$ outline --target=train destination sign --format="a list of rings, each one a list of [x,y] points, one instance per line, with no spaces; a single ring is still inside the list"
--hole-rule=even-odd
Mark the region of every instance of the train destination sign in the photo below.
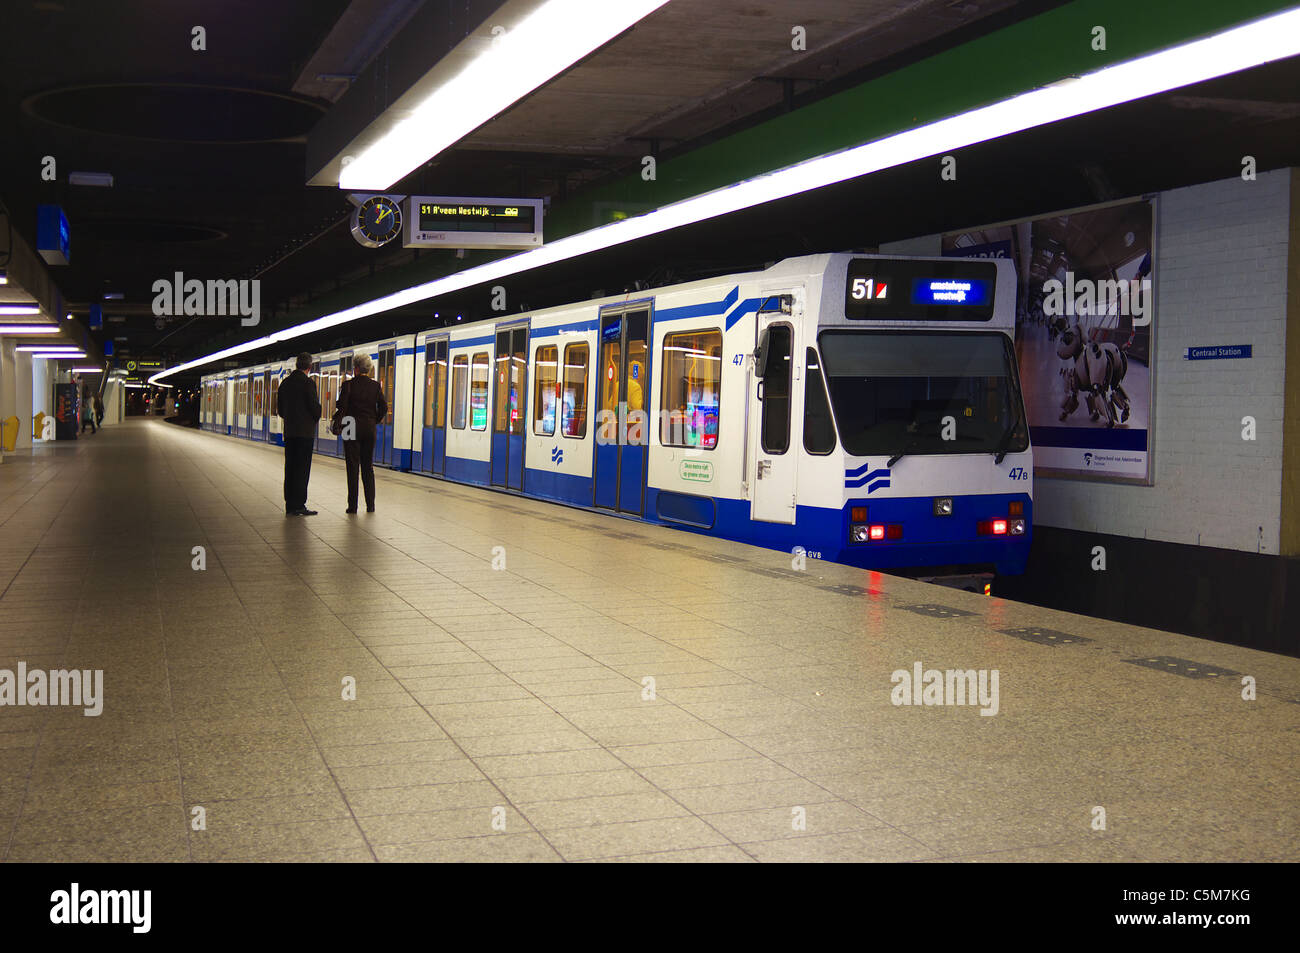
[[[409,196],[404,203],[405,236],[404,247],[503,248],[522,248],[539,247],[542,242],[543,199],[424,196]]]
[[[975,260],[940,261],[899,259],[852,259],[848,265],[845,290],[845,316],[851,320],[986,321],[992,319],[997,266],[991,262]]]

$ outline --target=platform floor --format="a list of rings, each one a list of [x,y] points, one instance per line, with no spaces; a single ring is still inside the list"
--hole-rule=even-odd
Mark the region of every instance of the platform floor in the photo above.
[[[310,495],[318,517],[283,517],[281,451],[148,420],[132,420],[85,439],[8,457],[0,467],[0,669],[103,669],[103,714],[64,707],[0,707],[0,858],[9,861],[946,861],[1292,861],[1300,859],[1300,660],[1037,608],[815,561],[798,573],[783,554],[414,476],[380,473],[377,514],[346,516],[342,464],[316,457]],[[978,707],[894,706],[891,672],[923,668],[999,670],[999,713],[982,717]],[[1241,673],[1257,679],[1257,700],[1242,700]],[[206,547],[206,571],[193,570],[193,547]],[[356,679],[356,700],[343,700],[344,678]],[[504,547],[505,569],[491,568],[496,546]],[[1238,672],[1203,678],[1205,665]]]

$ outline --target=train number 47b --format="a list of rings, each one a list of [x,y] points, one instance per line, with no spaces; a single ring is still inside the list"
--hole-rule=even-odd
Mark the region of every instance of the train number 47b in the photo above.
[[[1014,467],[1009,470],[1009,478],[1013,480],[1027,480],[1031,477],[1029,471],[1023,467]]]

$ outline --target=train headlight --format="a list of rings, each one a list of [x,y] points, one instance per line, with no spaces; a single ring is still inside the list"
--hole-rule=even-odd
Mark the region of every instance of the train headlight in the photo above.
[[[1008,521],[1008,535],[1023,535],[1025,531],[1025,519],[1013,519]]]
[[[869,539],[869,527],[864,524],[854,524],[850,526],[850,541],[856,543],[866,543]]]
[[[952,498],[935,498],[933,502],[933,514],[937,517],[942,517],[951,516],[953,512],[953,502]]]

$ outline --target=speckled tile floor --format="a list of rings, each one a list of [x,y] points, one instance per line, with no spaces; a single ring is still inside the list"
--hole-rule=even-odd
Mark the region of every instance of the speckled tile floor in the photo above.
[[[819,562],[787,579],[760,571],[791,568],[783,554],[408,475],[379,472],[378,513],[346,517],[342,465],[314,459],[310,520],[283,517],[281,451],[135,419],[85,440],[9,457],[0,468],[0,671],[103,670],[102,715],[88,718],[81,707],[0,706],[0,858],[10,861],[1068,861],[1276,861],[1300,859],[1300,660],[997,600]],[[891,674],[923,668],[999,671],[997,715],[981,716],[979,706],[894,706]],[[1002,630],[1040,627],[1089,640],[1047,645]],[[1237,673],[1199,678],[1179,674],[1166,656]],[[902,607],[936,604],[972,613],[941,619]],[[1258,697],[1244,701],[1241,675],[1256,679]],[[490,568],[495,546],[505,547],[505,569]],[[194,570],[194,546],[205,547],[206,570]]]

